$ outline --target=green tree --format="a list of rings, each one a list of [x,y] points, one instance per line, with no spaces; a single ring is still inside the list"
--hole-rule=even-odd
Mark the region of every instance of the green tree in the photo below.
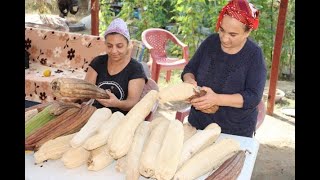
[[[145,29],[158,27],[163,28],[170,24],[174,24],[174,28],[170,29],[180,40],[189,46],[189,57],[192,57],[195,51],[203,40],[211,33],[213,33],[220,9],[227,4],[228,0],[143,0],[123,0],[123,6],[121,11],[117,16],[122,18],[128,22],[131,35],[133,39],[141,40],[141,34]],[[266,60],[268,69],[270,70],[272,61],[274,42],[279,11],[280,0],[249,0],[259,9],[260,13],[258,30],[252,32],[250,38],[254,39],[262,49]],[[290,0],[288,6],[285,29],[280,64],[280,71],[289,71],[290,75],[294,71],[295,53],[295,0]],[[101,0],[101,13],[103,22],[99,29],[103,31],[115,16],[114,14],[110,13],[108,5],[105,0]],[[133,19],[133,9],[136,7],[141,9],[141,20]],[[169,48],[172,55],[179,55],[182,53],[176,50],[178,48],[173,46]],[[207,27],[208,29],[204,31]]]

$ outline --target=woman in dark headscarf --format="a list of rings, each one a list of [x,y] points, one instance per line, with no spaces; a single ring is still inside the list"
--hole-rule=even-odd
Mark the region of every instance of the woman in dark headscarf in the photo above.
[[[217,34],[212,34],[204,40],[182,72],[181,76],[182,80],[200,87],[208,93],[204,96],[191,100],[192,107],[188,120],[190,124],[198,129],[203,129],[209,124],[214,122],[220,125],[223,133],[251,137],[255,131],[257,120],[258,111],[257,106],[261,100],[266,80],[267,72],[264,57],[261,48],[249,38],[250,33],[258,28],[259,20],[259,11],[250,3],[245,0],[231,0],[220,12],[216,25]],[[219,105],[219,110],[213,114],[205,113],[207,109],[214,105]]]

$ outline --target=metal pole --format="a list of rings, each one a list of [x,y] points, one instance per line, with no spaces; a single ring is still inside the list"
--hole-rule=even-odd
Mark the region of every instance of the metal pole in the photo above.
[[[279,65],[280,58],[284,33],[285,22],[288,3],[288,0],[281,0],[280,4],[280,8],[279,12],[278,19],[276,34],[275,40],[274,51],[271,69],[270,81],[268,97],[267,112],[268,115],[273,115],[274,105],[275,103],[276,87],[278,79]]]

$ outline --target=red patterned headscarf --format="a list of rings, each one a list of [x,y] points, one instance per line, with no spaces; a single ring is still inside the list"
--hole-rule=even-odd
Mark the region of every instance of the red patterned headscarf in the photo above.
[[[247,0],[232,0],[221,10],[216,26],[216,31],[218,31],[220,27],[221,22],[224,15],[228,15],[236,19],[242,23],[248,26],[249,28],[254,30],[258,28],[259,21],[258,16],[259,18],[259,12],[250,2],[249,4]]]

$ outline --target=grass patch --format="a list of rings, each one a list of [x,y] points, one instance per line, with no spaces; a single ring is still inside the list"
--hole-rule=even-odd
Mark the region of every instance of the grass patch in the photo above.
[[[160,89],[169,86],[167,85],[175,84],[183,82],[182,81],[180,77],[182,72],[182,70],[172,70],[171,77],[169,82],[166,82],[166,71],[162,71],[161,70],[160,75],[157,85],[158,83],[158,85]]]
[[[293,100],[285,97],[283,98],[279,101],[275,103],[275,108],[280,109],[284,107],[291,108],[295,108],[295,100]]]

